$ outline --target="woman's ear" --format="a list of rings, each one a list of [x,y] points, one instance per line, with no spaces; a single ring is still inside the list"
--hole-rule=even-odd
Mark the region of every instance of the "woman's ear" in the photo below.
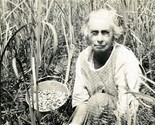
[[[114,37],[117,39],[122,35],[124,30],[122,29],[124,28],[120,27],[114,25],[113,29],[114,33]]]
[[[84,24],[81,29],[82,36],[83,35],[85,36],[83,37],[88,37],[89,29],[88,30],[89,17],[91,16],[87,16],[84,22]]]
[[[88,25],[86,24],[82,26],[81,30],[82,34],[86,37],[88,36]]]

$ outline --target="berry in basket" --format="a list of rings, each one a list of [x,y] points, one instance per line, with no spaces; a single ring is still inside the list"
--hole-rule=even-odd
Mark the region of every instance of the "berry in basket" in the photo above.
[[[54,110],[58,108],[66,102],[68,95],[63,92],[51,90],[39,90],[38,93],[38,100],[39,110],[42,111],[47,111]],[[36,93],[34,93],[34,107],[36,107]],[[32,96],[30,96],[30,102],[32,102]]]

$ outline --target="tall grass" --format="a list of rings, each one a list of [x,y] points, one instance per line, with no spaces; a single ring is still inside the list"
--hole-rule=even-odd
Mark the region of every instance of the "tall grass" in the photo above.
[[[142,0],[99,0],[101,1],[93,0],[11,0],[1,0],[0,9],[0,19],[1,23],[0,34],[0,55],[1,59],[0,72],[0,86],[6,88],[8,92],[1,90],[1,99],[2,109],[0,125],[6,123],[11,124],[15,116],[21,124],[41,124],[39,122],[35,123],[35,119],[40,116],[38,111],[36,116],[31,107],[27,114],[25,111],[21,110],[22,113],[17,113],[18,119],[15,114],[11,115],[7,114],[7,108],[8,106],[10,111],[16,110],[20,110],[19,104],[21,99],[24,101],[24,96],[28,88],[29,88],[35,84],[37,89],[37,84],[40,79],[47,78],[54,78],[66,84],[72,93],[72,88],[74,81],[75,62],[79,52],[87,46],[87,44],[83,39],[80,30],[85,18],[91,10],[95,10],[101,8],[117,9],[120,16],[120,25],[124,25],[125,31],[123,36],[119,42],[131,48],[134,52],[146,71],[146,77],[154,83],[155,79],[155,70],[154,66],[155,62],[155,57],[154,53],[155,41],[154,27],[155,21],[154,19],[155,15],[155,0],[149,0],[148,1]],[[154,99],[155,95],[150,92],[155,89],[154,84],[150,83],[147,79],[143,87],[145,88],[143,94],[150,94]],[[6,102],[10,100],[10,94],[16,101],[14,107]],[[59,114],[59,118],[63,121],[65,118],[60,118]],[[23,96],[20,98],[20,92]],[[16,62],[20,59],[20,63]],[[15,120],[13,124],[17,124]],[[26,26],[25,29],[21,27]],[[66,113],[64,111],[61,115]],[[30,113],[31,118],[28,117]],[[68,119],[69,115],[66,116]],[[6,97],[6,99],[2,97]]]

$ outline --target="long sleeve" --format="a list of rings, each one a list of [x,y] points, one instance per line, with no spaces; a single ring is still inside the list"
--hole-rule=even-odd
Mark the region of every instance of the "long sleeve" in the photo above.
[[[86,79],[83,77],[85,77],[83,73],[82,74],[82,69],[80,61],[81,61],[80,58],[80,56],[77,60],[76,65],[76,74],[74,88],[73,88],[72,105],[73,107],[78,105],[82,103],[87,101],[89,99],[89,95],[87,90],[84,84],[84,83]]]
[[[139,76],[141,73],[140,67],[139,66],[139,62],[135,56],[132,52],[133,51],[126,50],[128,51],[123,52],[123,54],[120,54],[122,55],[118,57],[118,61],[116,62],[118,65],[115,75],[115,82],[118,87],[118,109],[120,113],[125,114],[128,110],[132,111],[131,110],[137,111],[136,110],[138,107],[138,102],[135,97],[131,94],[126,94],[126,92],[130,90],[138,93],[141,81],[141,80]]]

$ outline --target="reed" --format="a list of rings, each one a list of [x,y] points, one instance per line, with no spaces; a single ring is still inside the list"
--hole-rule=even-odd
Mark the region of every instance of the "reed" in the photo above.
[[[1,56],[0,64],[0,83],[2,87],[0,92],[0,94],[5,96],[6,98],[1,97],[2,111],[6,110],[9,105],[10,110],[14,109],[10,104],[6,103],[12,98],[11,101],[14,100],[16,108],[16,110],[20,110],[19,104],[20,102],[19,94],[22,90],[24,94],[27,93],[28,89],[35,84],[37,92],[37,85],[39,80],[49,76],[56,78],[64,83],[66,82],[72,93],[72,88],[74,81],[75,75],[74,71],[75,67],[75,62],[80,51],[88,45],[82,38],[82,34],[80,32],[81,27],[87,15],[91,10],[95,10],[101,8],[117,9],[120,16],[120,20],[125,22],[121,22],[125,30],[121,40],[119,42],[131,48],[134,52],[144,68],[146,76],[143,83],[145,92],[136,93],[137,98],[146,100],[151,104],[149,105],[144,102],[141,103],[144,105],[143,109],[148,109],[154,104],[155,80],[155,67],[154,69],[155,57],[154,53],[155,41],[154,27],[155,21],[154,19],[155,15],[155,0],[102,0],[98,1],[92,0],[11,0],[1,0],[0,9],[0,20],[1,24],[0,33],[0,58]],[[28,113],[24,112],[13,115],[21,125],[25,123],[34,125],[40,123],[35,123],[35,120],[38,119],[39,112],[35,113],[30,105]],[[54,115],[55,111],[52,116],[60,120],[56,121],[60,123],[69,118],[68,111],[59,114],[59,116]],[[3,113],[0,122],[6,123],[15,122],[11,116],[6,113]],[[135,119],[134,124],[140,125],[141,121]],[[8,78],[10,77],[14,84],[11,84]],[[20,83],[21,87],[15,88]],[[56,67],[60,67],[58,71],[56,71]],[[65,113],[67,116],[61,118]],[[9,118],[4,121],[4,117]],[[4,80],[7,85],[6,87],[4,84]],[[68,65],[64,65],[66,61]],[[128,120],[128,124],[132,123]],[[54,121],[49,121],[55,124]],[[24,90],[23,90],[22,86],[24,86]],[[71,106],[68,103],[67,106]],[[43,117],[44,121],[45,117]]]

